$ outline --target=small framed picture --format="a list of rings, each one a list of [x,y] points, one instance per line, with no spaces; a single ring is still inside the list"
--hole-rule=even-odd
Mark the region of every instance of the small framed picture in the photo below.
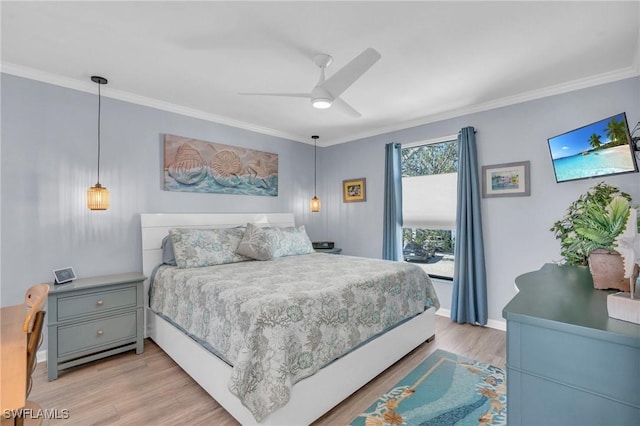
[[[343,202],[361,202],[366,201],[366,178],[359,178],[357,179],[343,180]]]
[[[495,197],[505,197],[526,196],[530,196],[530,161],[507,163],[484,166],[482,168],[482,198]]]
[[[67,267],[54,270],[53,269],[53,273],[55,278],[55,284],[61,284],[71,282],[77,278],[74,271],[72,267]]]

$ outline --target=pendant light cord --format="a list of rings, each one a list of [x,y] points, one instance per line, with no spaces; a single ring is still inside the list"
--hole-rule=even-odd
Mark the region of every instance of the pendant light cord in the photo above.
[[[320,212],[320,201],[317,197],[317,144],[317,140],[320,136],[314,135],[311,137],[314,141],[314,195],[310,202],[310,208],[311,212]]]
[[[97,178],[97,182],[99,185],[100,167],[100,155],[101,151],[100,146],[100,139],[101,117],[101,87],[100,89],[101,84],[98,84],[98,90],[99,94],[98,101],[98,121],[97,119],[98,127],[97,131],[98,147],[98,155]]]

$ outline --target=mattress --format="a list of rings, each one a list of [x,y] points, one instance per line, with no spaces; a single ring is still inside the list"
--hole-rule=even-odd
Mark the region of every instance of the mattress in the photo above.
[[[254,415],[258,421],[288,402],[292,385],[310,375],[358,345],[431,307],[439,308],[439,303],[429,277],[420,267],[406,263],[317,253],[306,255],[283,257],[268,261],[250,261],[206,267],[182,269],[166,265],[157,269],[150,293],[150,306],[153,311],[169,319],[187,333],[204,342],[233,367],[229,388]]]

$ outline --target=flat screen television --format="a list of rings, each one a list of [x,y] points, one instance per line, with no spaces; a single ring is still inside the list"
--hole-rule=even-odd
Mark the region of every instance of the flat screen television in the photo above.
[[[548,139],[548,143],[553,164],[556,182],[563,182],[625,173],[638,172],[638,167],[634,153],[630,143],[631,138],[625,112],[615,115]]]

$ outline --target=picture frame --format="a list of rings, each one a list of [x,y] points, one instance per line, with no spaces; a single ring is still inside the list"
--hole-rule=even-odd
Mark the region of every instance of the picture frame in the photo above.
[[[503,197],[509,197],[530,196],[530,161],[522,161],[520,162],[506,163],[482,166],[482,198]]]
[[[350,202],[362,202],[366,201],[366,178],[359,178],[353,179],[343,180],[343,202],[347,203]]]
[[[72,267],[67,267],[63,268],[60,268],[52,271],[55,279],[54,284],[62,284],[70,282],[77,278],[75,273]]]

